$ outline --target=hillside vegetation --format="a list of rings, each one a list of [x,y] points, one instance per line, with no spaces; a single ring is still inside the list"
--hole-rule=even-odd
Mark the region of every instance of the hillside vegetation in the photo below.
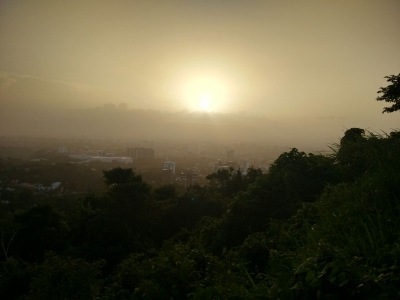
[[[130,169],[119,168],[104,172],[104,181],[107,188],[104,194],[89,194],[64,209],[63,200],[43,201],[38,197],[30,201],[31,207],[2,214],[0,225],[1,232],[0,295],[2,299],[235,299],[400,299],[400,274],[398,262],[400,255],[400,132],[378,135],[356,128],[348,129],[338,144],[332,145],[332,155],[307,154],[294,148],[280,155],[267,174],[253,168],[245,175],[234,169],[219,171],[208,176],[209,186],[192,186],[182,195],[173,184],[154,189]],[[19,200],[24,194],[13,197]]]

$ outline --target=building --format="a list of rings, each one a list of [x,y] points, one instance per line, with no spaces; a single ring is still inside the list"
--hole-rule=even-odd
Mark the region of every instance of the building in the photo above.
[[[134,147],[136,148],[127,148],[127,156],[132,158],[133,160],[147,158],[153,159],[154,157],[154,149],[150,148],[140,148]]]
[[[164,184],[168,184],[172,183],[175,175],[176,166],[175,162],[169,161],[163,163],[162,178],[162,183]]]
[[[164,185],[173,183],[173,178],[174,178],[172,173],[172,169],[163,169],[162,172],[162,184]]]
[[[52,182],[51,189],[54,190],[61,186],[61,182],[54,182],[53,184]]]
[[[243,163],[243,168],[244,172],[248,172],[246,171],[250,168],[250,164],[248,160],[245,160]]]
[[[169,161],[165,162],[163,164],[163,170],[169,169],[173,171],[171,171],[173,175],[174,173],[175,175],[176,166],[175,162]]]
[[[179,181],[180,185],[186,188],[187,188],[197,183],[198,181],[198,174],[196,173],[181,173],[180,178],[179,176]]]

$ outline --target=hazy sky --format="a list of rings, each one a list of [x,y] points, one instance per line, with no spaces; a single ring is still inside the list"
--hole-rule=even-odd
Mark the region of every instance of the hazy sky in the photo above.
[[[400,0],[338,0],[332,1],[316,0],[272,1],[232,0],[140,1],[70,0],[66,1],[48,0],[0,0],[0,111],[0,118],[8,117],[8,121],[1,122],[0,134],[20,132],[11,130],[13,120],[23,122],[30,128],[26,115],[36,109],[89,109],[109,103],[126,103],[129,109],[153,109],[174,112],[184,110],[229,113],[246,112],[290,127],[303,128],[308,136],[313,136],[312,128],[329,135],[347,126],[386,130],[399,127],[400,112],[381,115],[385,103],[375,101],[379,87],[388,85],[383,76],[400,73]],[[16,115],[4,114],[8,110]]]

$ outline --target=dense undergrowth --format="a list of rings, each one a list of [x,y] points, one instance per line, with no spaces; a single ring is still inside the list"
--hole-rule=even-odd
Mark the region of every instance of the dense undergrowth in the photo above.
[[[64,212],[47,205],[37,205],[29,209],[4,215],[1,221],[3,255],[0,272],[0,295],[5,299],[272,299],[400,299],[400,273],[398,263],[400,255],[400,139],[396,131],[390,135],[378,135],[354,128],[347,131],[339,143],[332,146],[333,154],[326,156],[315,154],[306,154],[295,149],[282,154],[271,167],[269,174],[262,174],[259,170],[250,169],[247,177],[236,171],[220,171],[208,177],[210,184],[206,187],[193,187],[180,196],[172,185],[153,190],[130,170],[120,169],[105,172],[105,180],[109,190],[103,195],[89,195],[77,203],[73,211]]]

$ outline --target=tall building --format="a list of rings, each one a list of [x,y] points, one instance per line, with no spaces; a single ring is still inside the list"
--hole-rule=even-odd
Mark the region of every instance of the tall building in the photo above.
[[[134,147],[136,148],[127,148],[127,156],[132,158],[133,159],[153,158],[154,158],[154,149],[150,148],[140,148]]]
[[[181,174],[179,178],[180,185],[185,186],[183,187],[187,188],[197,183],[198,179],[198,174],[196,173],[181,173]]]
[[[128,146],[127,151],[127,155],[128,157],[132,157],[133,159],[133,149],[135,148],[129,148]]]
[[[150,148],[145,149],[147,150],[145,155],[147,155],[144,157],[149,158],[154,158],[154,149]]]
[[[173,179],[174,179],[172,172],[172,169],[163,169],[162,172],[162,184],[164,184],[164,185],[173,183]]]
[[[246,171],[250,168],[250,164],[248,160],[245,160],[243,163],[243,171],[246,172],[248,172]]]
[[[175,162],[169,161],[163,163],[162,178],[162,183],[164,184],[168,184],[172,183],[174,178],[176,165],[175,166]]]
[[[169,161],[165,162],[163,164],[163,170],[165,170],[170,169],[173,175],[174,173],[175,175],[176,166],[175,162]]]

